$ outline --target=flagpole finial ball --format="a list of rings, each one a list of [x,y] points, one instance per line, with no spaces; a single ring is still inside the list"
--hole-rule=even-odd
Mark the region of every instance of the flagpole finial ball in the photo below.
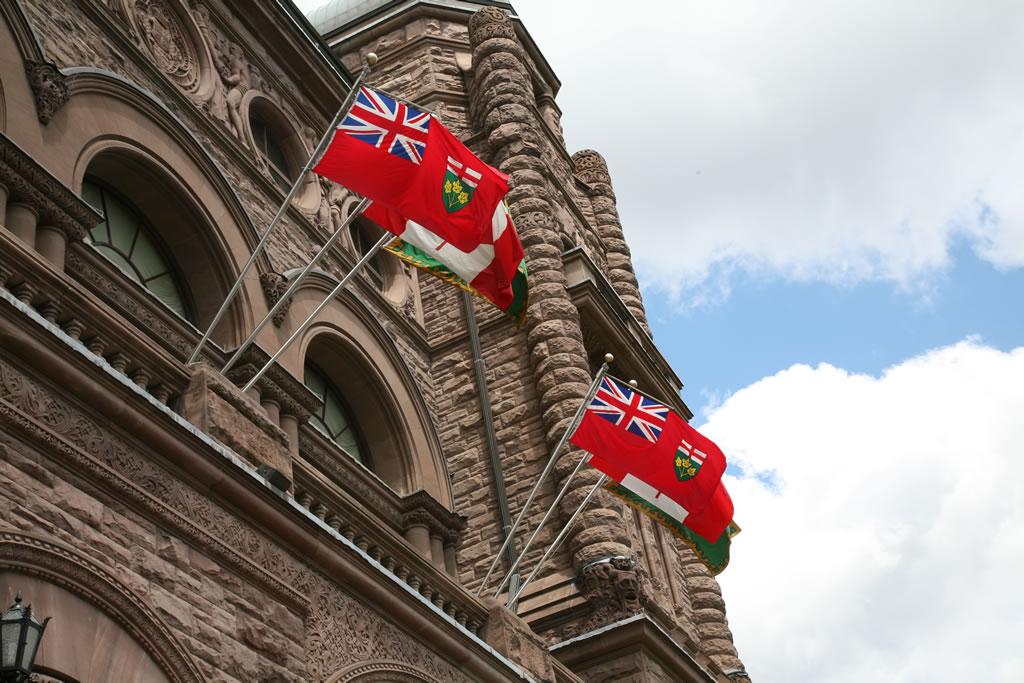
[[[633,379],[629,380],[629,385],[634,388],[636,388],[638,385],[637,380]]]
[[[366,55],[366,63],[370,66],[374,66],[378,62],[378,58],[376,54],[371,52]]]
[[[614,360],[614,356],[610,353],[606,353],[604,357],[605,362],[611,364]]]

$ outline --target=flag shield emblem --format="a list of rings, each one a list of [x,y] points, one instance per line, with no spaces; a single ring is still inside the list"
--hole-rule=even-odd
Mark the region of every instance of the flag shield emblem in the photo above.
[[[442,191],[442,197],[445,208],[449,214],[464,208],[470,201],[482,176],[480,172],[473,170],[449,156]]]
[[[699,450],[694,448],[686,441],[682,440],[678,448],[673,462],[676,476],[682,482],[689,481],[695,477],[704,461],[705,455]]]

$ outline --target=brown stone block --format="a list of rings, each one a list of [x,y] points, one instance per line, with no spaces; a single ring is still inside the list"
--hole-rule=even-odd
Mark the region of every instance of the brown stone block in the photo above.
[[[543,642],[530,628],[525,622],[496,600],[489,598],[484,601],[490,606],[486,625],[480,635],[490,645],[503,655],[516,663],[539,680],[554,681],[555,677],[551,657]]]
[[[278,426],[272,423],[257,403],[228,381],[217,371],[205,365],[193,364],[191,382],[183,395],[183,416],[198,428],[223,444],[254,466],[265,463],[281,471],[291,481],[292,475],[291,456],[285,432]]]

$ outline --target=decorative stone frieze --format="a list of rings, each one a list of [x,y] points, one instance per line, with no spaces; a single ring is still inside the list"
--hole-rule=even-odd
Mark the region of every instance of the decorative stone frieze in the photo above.
[[[82,239],[90,228],[102,220],[102,214],[96,211],[69,188],[39,164],[4,133],[0,132],[0,184],[6,188],[8,205],[14,203],[26,204],[32,207],[38,215],[38,224],[58,228],[66,235],[69,242]]]

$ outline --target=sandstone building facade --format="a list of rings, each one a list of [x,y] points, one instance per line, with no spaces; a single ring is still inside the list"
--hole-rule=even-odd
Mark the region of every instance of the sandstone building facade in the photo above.
[[[568,154],[561,136],[557,78],[508,3],[455,0],[335,0],[305,17],[287,0],[246,3],[217,0],[0,0],[0,597],[11,604],[18,590],[49,623],[35,666],[39,681],[747,681],[732,641],[718,584],[691,552],[654,524],[602,492],[513,612],[476,589],[606,352],[617,355],[614,370],[688,415],[676,376],[652,342],[605,161],[593,150]],[[498,312],[384,253],[378,257],[248,393],[241,388],[381,234],[373,224],[355,221],[334,250],[230,371],[221,370],[296,273],[350,212],[359,197],[301,170],[370,51],[380,56],[369,83],[428,107],[479,156],[511,176],[510,209],[525,249],[531,285],[528,321],[518,330]],[[301,183],[295,200],[196,363],[189,357],[294,181]],[[529,572],[598,476],[585,469],[522,566]],[[512,545],[521,548],[577,461],[564,454]]]

